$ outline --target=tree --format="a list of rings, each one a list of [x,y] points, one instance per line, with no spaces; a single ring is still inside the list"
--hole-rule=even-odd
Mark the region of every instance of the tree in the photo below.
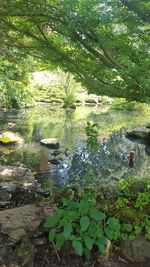
[[[149,27],[150,9],[149,0],[139,1],[135,0],[131,1],[127,0],[49,0],[16,0],[5,0],[1,6],[0,13],[0,25],[2,40],[2,49],[6,50],[11,47],[18,53],[22,53],[42,61],[48,68],[59,67],[66,71],[73,73],[77,81],[81,82],[87,88],[90,93],[120,97],[124,97],[130,100],[134,100],[146,102],[150,102],[150,91],[149,68],[150,64],[149,51]]]
[[[30,98],[30,92],[29,81],[31,66],[31,62],[25,58],[21,57],[18,57],[18,56],[15,52],[10,49],[6,52],[2,51],[4,52],[0,54],[0,101],[2,105],[2,106],[9,107],[19,108],[28,105],[28,103],[27,103]]]

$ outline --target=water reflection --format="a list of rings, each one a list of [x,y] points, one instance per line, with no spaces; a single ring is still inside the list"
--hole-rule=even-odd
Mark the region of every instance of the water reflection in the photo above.
[[[31,169],[37,181],[37,186],[44,190],[49,189],[55,186],[63,187],[70,184],[80,183],[82,186],[93,185],[97,186],[115,181],[121,177],[135,176],[141,178],[150,176],[150,146],[142,144],[134,143],[130,140],[126,139],[125,134],[127,129],[135,125],[140,125],[149,121],[149,115],[137,114],[136,112],[116,111],[109,111],[105,112],[97,108],[85,108],[79,107],[73,112],[67,111],[58,107],[39,106],[35,108],[22,111],[15,111],[2,113],[0,117],[0,131],[8,130],[8,123],[16,123],[16,127],[14,131],[18,132],[25,138],[25,145],[15,151],[6,152],[2,149],[1,153],[0,164],[14,165],[18,162],[21,162]],[[40,139],[50,137],[59,137],[62,150],[68,148],[71,153],[71,157],[65,158],[59,166],[52,166],[49,162],[49,158],[50,150],[40,145]],[[98,123],[100,127],[99,136],[100,143],[97,151],[89,150],[86,145],[86,141],[85,127],[88,120]],[[132,150],[135,152],[135,159],[134,168],[129,168],[129,155]]]
[[[97,151],[89,150],[86,145],[79,141],[75,152],[73,155],[72,160],[65,169],[63,166],[56,167],[55,169],[54,182],[55,180],[55,174],[57,178],[56,182],[58,187],[58,180],[59,182],[59,186],[63,186],[62,182],[66,184],[73,184],[78,183],[82,186],[93,185],[98,186],[112,182],[116,181],[121,178],[125,178],[133,176],[142,178],[146,177],[150,177],[150,158],[145,154],[145,150],[143,145],[139,144],[133,144],[132,142],[125,138],[124,131],[113,132],[112,134],[105,144],[99,144]],[[134,150],[135,156],[134,168],[131,169],[129,166],[129,155],[131,150]],[[61,173],[64,169],[63,175],[62,177]],[[64,172],[65,174],[65,181],[64,178]]]

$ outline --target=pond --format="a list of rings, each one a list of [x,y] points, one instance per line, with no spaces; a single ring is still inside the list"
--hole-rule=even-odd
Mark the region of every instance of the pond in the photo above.
[[[13,110],[0,113],[0,131],[8,130],[9,126],[13,123],[17,124],[11,130],[20,134],[25,140],[25,144],[14,151],[8,150],[0,147],[0,165],[15,165],[21,162],[31,169],[37,181],[37,187],[44,192],[53,188],[58,187],[62,188],[68,185],[79,184],[82,186],[99,186],[105,184],[113,183],[119,179],[134,176],[139,178],[150,177],[150,158],[146,153],[144,144],[134,143],[126,138],[125,134],[128,128],[149,124],[150,111],[145,112],[131,111],[118,111],[113,110],[109,107],[79,107],[75,110],[65,110],[58,106],[46,105],[38,105],[33,108],[22,110]],[[85,128],[88,121],[97,122],[99,126],[99,146],[97,151],[90,150],[86,144],[86,135]],[[56,152],[44,147],[39,143],[42,138],[57,137],[60,141],[60,151],[63,151],[63,156],[59,164],[55,165],[50,163],[53,156]],[[135,153],[135,163],[134,168],[129,168],[129,154],[132,149]]]

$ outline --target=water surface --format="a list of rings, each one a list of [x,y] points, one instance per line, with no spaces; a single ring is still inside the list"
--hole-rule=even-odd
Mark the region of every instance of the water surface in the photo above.
[[[135,176],[139,178],[150,177],[150,158],[145,152],[145,145],[132,142],[126,138],[125,134],[128,129],[139,126],[144,125],[149,123],[150,112],[124,111],[114,111],[106,107],[78,107],[75,111],[69,110],[65,110],[58,106],[40,105],[33,108],[20,111],[14,110],[0,113],[0,131],[8,130],[9,123],[16,123],[16,127],[12,130],[19,133],[25,140],[25,144],[15,151],[5,151],[1,148],[0,164],[14,165],[19,162],[23,163],[30,168],[41,186],[45,189],[56,187],[63,187],[69,184],[79,183],[83,186],[98,186],[116,181],[117,179]],[[59,166],[50,165],[49,160],[51,156],[51,151],[47,148],[40,145],[40,140],[48,137],[57,137],[60,141],[60,150],[65,151],[66,149],[70,151],[70,156],[64,159]],[[97,151],[90,150],[86,144],[86,136],[85,129],[87,121],[97,122],[99,126],[99,146]],[[128,163],[129,154],[131,150],[135,150],[135,164],[133,169],[129,168]],[[106,138],[106,142],[102,143],[104,138]]]

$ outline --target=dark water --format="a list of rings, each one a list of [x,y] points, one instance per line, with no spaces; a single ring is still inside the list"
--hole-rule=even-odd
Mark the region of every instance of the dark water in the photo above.
[[[145,151],[145,145],[132,142],[125,137],[126,130],[132,127],[138,126],[149,123],[149,119],[150,113],[140,112],[114,111],[100,108],[80,107],[73,111],[67,111],[56,106],[41,105],[34,108],[21,111],[0,112],[0,131],[9,130],[20,133],[25,139],[25,144],[14,152],[1,147],[0,150],[0,164],[5,165],[14,165],[20,162],[30,167],[37,180],[37,185],[44,190],[56,187],[63,187],[69,184],[79,183],[83,186],[97,186],[116,181],[117,179],[135,176],[139,178],[146,177],[150,177],[150,158]],[[40,139],[50,137],[57,137],[60,141],[60,151],[69,150],[70,154],[62,160],[60,165],[50,165],[49,160],[51,156],[51,151],[47,148],[40,145]],[[99,146],[97,151],[89,150],[86,145],[86,140],[85,127],[88,120],[99,123]],[[133,169],[129,168],[128,163],[129,154],[131,150],[135,150],[135,164]],[[16,123],[16,127],[9,129],[9,123]],[[101,142],[106,137],[106,143]]]

